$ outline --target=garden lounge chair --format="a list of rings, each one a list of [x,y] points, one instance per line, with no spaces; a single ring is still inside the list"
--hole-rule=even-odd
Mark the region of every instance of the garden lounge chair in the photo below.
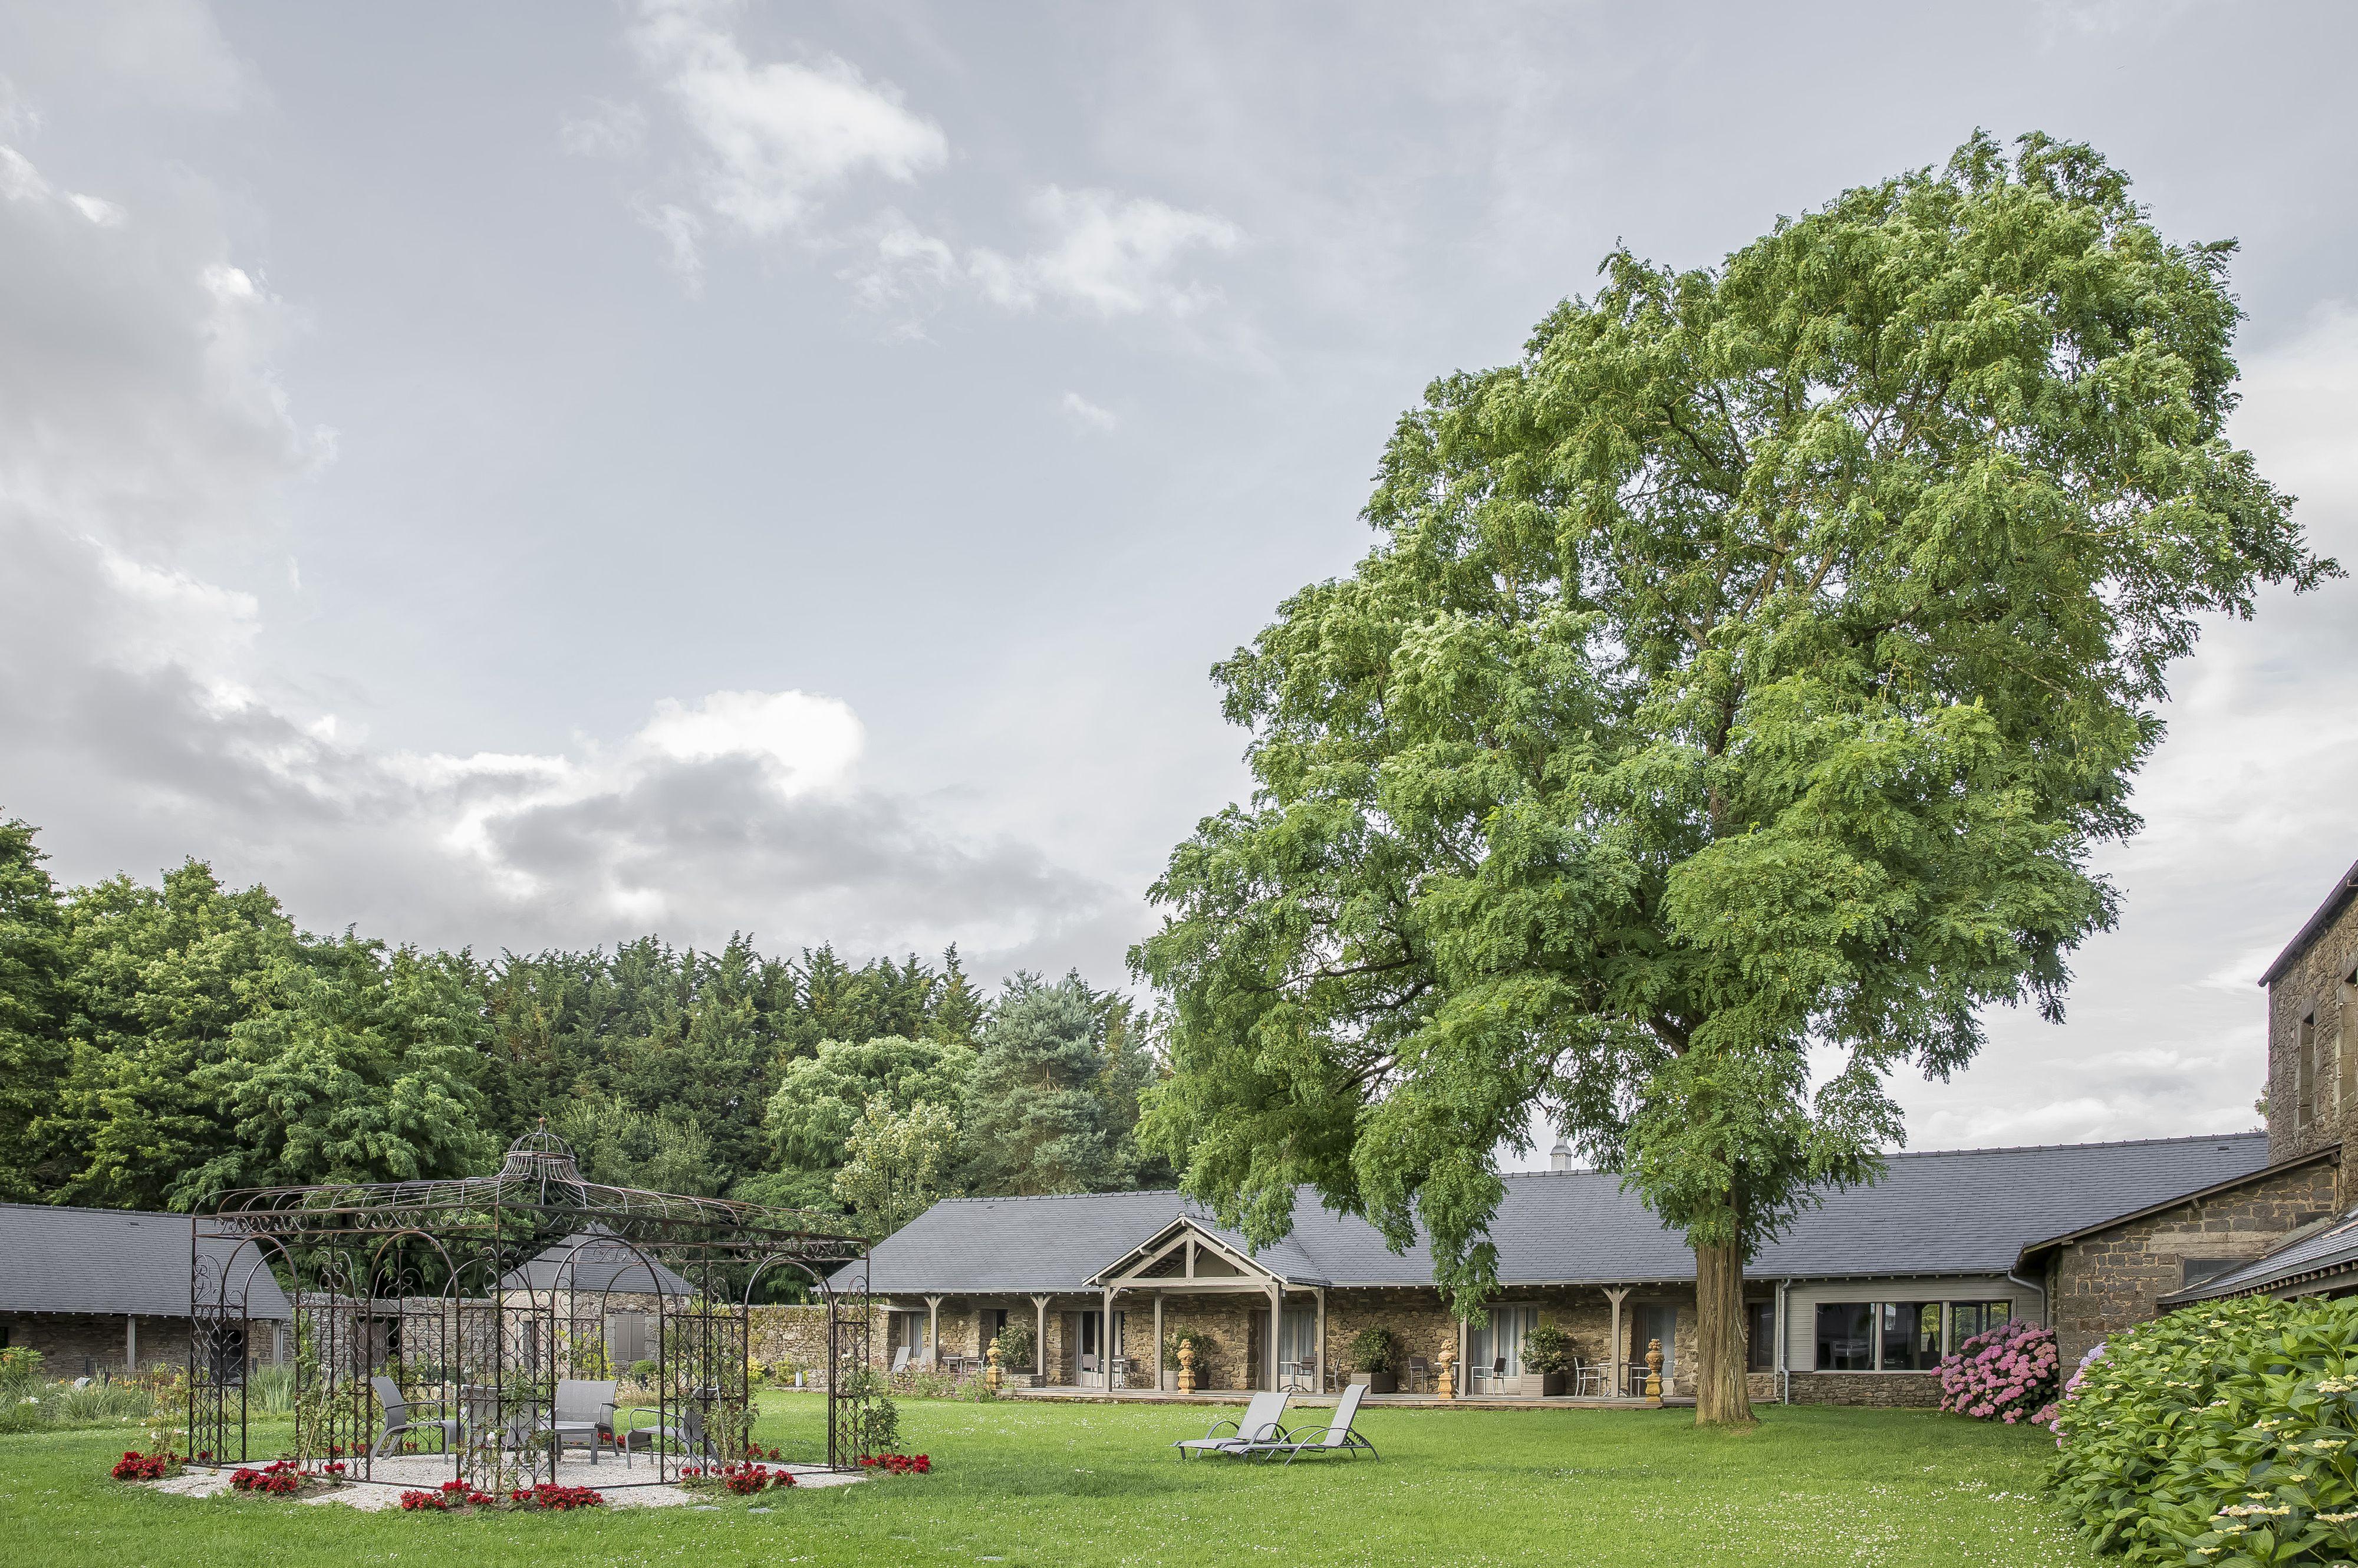
[[[1197,1453],[1242,1454],[1249,1444],[1278,1439],[1282,1432],[1281,1422],[1289,1396],[1284,1392],[1256,1392],[1240,1420],[1233,1418],[1216,1421],[1202,1438],[1183,1440],[1172,1444],[1183,1461]],[[1230,1429],[1225,1436],[1220,1430]]]
[[[889,1376],[898,1376],[908,1368],[911,1354],[911,1346],[903,1346],[896,1349],[891,1367]]]
[[[407,1400],[394,1379],[383,1375],[372,1377],[371,1383],[383,1412],[383,1428],[371,1447],[371,1457],[381,1456],[401,1433],[431,1430],[439,1434],[441,1450],[446,1453],[458,1442],[461,1424],[458,1419],[416,1419],[416,1412],[420,1408],[442,1410],[440,1402],[412,1401]]]
[[[1354,1431],[1353,1425],[1366,1386],[1353,1383],[1342,1393],[1330,1423],[1323,1426],[1305,1425],[1269,1441],[1256,1442],[1242,1445],[1238,1452],[1267,1460],[1282,1454],[1286,1464],[1305,1454],[1325,1456],[1348,1452],[1355,1459],[1361,1451],[1379,1459],[1374,1445]]]
[[[593,1465],[603,1440],[611,1438],[618,1384],[615,1380],[559,1379],[555,1388],[552,1416],[549,1425],[559,1452],[570,1443],[588,1447]]]
[[[675,1421],[670,1424],[632,1425],[621,1437],[627,1465],[632,1453],[666,1447],[676,1453],[692,1454],[710,1463],[719,1459],[704,1422],[704,1400],[717,1396],[717,1390],[707,1388],[675,1406]],[[633,1413],[633,1422],[651,1417],[661,1422],[660,1411],[643,1409]]]

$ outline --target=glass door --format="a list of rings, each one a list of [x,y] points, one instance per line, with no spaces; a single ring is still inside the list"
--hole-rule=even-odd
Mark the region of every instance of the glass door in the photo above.
[[[1467,1392],[1471,1394],[1505,1394],[1517,1392],[1523,1369],[1521,1356],[1525,1334],[1537,1323],[1537,1308],[1530,1306],[1500,1305],[1489,1309],[1487,1325],[1469,1331],[1467,1358]]]
[[[1279,1356],[1280,1389],[1299,1391],[1316,1391],[1316,1314],[1314,1309],[1289,1308],[1282,1313]]]

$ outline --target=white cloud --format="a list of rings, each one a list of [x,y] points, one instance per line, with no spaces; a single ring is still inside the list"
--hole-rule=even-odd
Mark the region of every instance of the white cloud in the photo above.
[[[613,742],[465,753],[379,748],[272,659],[264,598],[198,562],[249,561],[261,580],[295,579],[278,499],[330,457],[332,444],[296,423],[275,371],[288,312],[259,276],[225,256],[219,234],[169,221],[94,225],[18,153],[0,152],[0,552],[10,598],[0,629],[0,811],[35,821],[69,876],[153,869],[195,851],[233,880],[264,880],[315,929],[354,923],[394,938],[523,947],[611,940],[660,924],[676,939],[708,942],[744,928],[781,946],[828,938],[866,952],[936,948],[955,939],[977,955],[1022,953],[1103,914],[1113,894],[1027,845],[950,829],[931,808],[862,782],[863,726],[843,701],[803,691],[729,689],[654,705],[640,726]]]
[[[657,76],[699,144],[698,181],[709,210],[754,238],[774,238],[807,222],[821,200],[866,174],[905,184],[947,160],[947,140],[938,125],[908,109],[893,85],[869,81],[854,64],[828,53],[806,61],[751,62],[734,37],[716,23],[730,8],[686,0],[652,0],[630,37],[644,63]]]
[[[1059,406],[1076,427],[1086,430],[1103,433],[1114,430],[1120,423],[1119,416],[1074,391],[1067,391],[1060,400]]]
[[[1015,260],[984,249],[971,254],[967,267],[986,297],[1009,308],[1029,309],[1044,299],[1104,318],[1158,313],[1180,316],[1194,314],[1219,298],[1218,290],[1184,275],[1184,264],[1193,251],[1232,251],[1243,237],[1236,226],[1217,216],[1182,210],[1149,198],[1121,198],[1102,189],[1066,190],[1052,185],[1033,198],[1031,213],[1048,236],[1045,246]]]

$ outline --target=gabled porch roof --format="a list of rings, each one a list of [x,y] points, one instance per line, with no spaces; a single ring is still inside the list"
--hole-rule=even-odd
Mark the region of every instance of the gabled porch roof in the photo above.
[[[1258,1256],[1188,1214],[1176,1217],[1106,1267],[1090,1275],[1085,1282],[1098,1288],[1183,1290],[1187,1292],[1263,1291],[1272,1282],[1291,1286],[1324,1286],[1326,1279],[1289,1275],[1282,1270],[1287,1249],[1282,1245]]]

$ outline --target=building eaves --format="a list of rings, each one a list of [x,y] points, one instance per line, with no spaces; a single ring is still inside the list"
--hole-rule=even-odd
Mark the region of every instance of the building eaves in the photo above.
[[[2264,987],[2270,985],[2298,959],[2314,939],[2339,914],[2358,890],[2358,863],[2354,863],[2340,878],[2332,890],[2262,976],[2258,983]]]

